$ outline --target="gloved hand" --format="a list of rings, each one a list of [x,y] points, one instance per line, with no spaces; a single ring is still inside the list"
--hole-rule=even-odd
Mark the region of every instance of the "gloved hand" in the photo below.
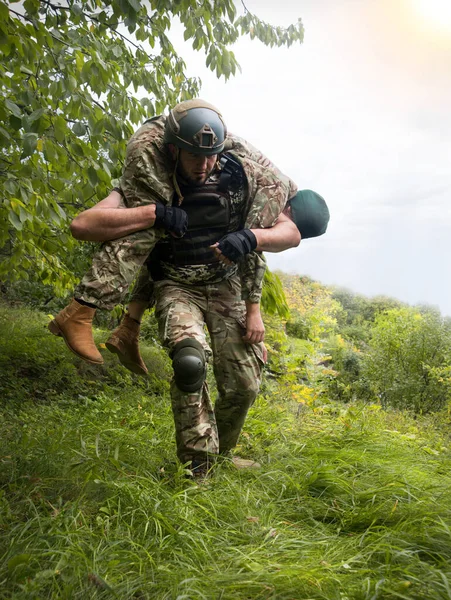
[[[166,206],[160,203],[156,203],[155,212],[155,226],[162,227],[173,234],[177,237],[183,237],[187,231],[188,225],[188,217],[186,212],[180,208],[172,206]]]
[[[253,232],[249,229],[245,229],[228,234],[221,239],[218,244],[217,247],[226,258],[233,262],[236,262],[257,247],[257,239]]]

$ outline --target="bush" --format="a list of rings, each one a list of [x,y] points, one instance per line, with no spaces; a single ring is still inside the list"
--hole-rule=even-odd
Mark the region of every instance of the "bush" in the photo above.
[[[286,324],[286,333],[291,336],[300,339],[306,340],[310,339],[310,326],[306,320],[301,318],[297,318],[299,319],[289,320]]]
[[[439,410],[446,405],[450,397],[450,386],[446,367],[450,364],[451,350],[451,333],[440,315],[431,312],[422,314],[411,308],[400,308],[385,312],[376,318],[369,346],[369,351],[362,364],[362,374],[371,384],[383,405],[410,409],[417,413]]]

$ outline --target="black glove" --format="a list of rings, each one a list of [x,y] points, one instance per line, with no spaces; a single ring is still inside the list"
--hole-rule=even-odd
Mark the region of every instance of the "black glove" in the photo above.
[[[156,203],[155,214],[155,226],[162,227],[168,231],[174,233],[178,237],[183,237],[187,231],[188,225],[188,217],[186,212],[181,208],[170,206],[166,206],[160,203]]]
[[[257,247],[257,239],[253,232],[249,229],[245,229],[228,234],[222,238],[219,242],[218,248],[226,258],[233,262],[236,262]]]

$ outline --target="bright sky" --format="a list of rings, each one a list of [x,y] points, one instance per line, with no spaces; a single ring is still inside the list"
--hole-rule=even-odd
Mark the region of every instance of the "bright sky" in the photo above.
[[[200,75],[203,82],[201,97],[220,107],[230,130],[254,143],[302,188],[311,188],[325,197],[331,212],[330,226],[323,237],[303,241],[298,248],[276,255],[267,255],[270,268],[307,275],[327,284],[337,284],[367,295],[385,294],[413,304],[426,303],[438,306],[444,314],[451,315],[451,100],[451,0],[302,0],[245,0],[248,9],[272,24],[287,25],[301,17],[305,27],[305,44],[285,49],[267,48],[257,41],[241,40],[233,48],[243,72],[224,84],[206,69],[203,56],[179,44],[191,75]]]

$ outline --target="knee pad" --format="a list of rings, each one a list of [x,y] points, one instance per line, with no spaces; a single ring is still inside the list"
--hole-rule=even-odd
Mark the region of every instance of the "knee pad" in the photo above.
[[[172,354],[172,364],[174,372],[175,383],[179,389],[185,392],[195,392],[201,389],[206,377],[206,363],[205,352],[200,342],[193,338],[187,338],[175,344]]]

